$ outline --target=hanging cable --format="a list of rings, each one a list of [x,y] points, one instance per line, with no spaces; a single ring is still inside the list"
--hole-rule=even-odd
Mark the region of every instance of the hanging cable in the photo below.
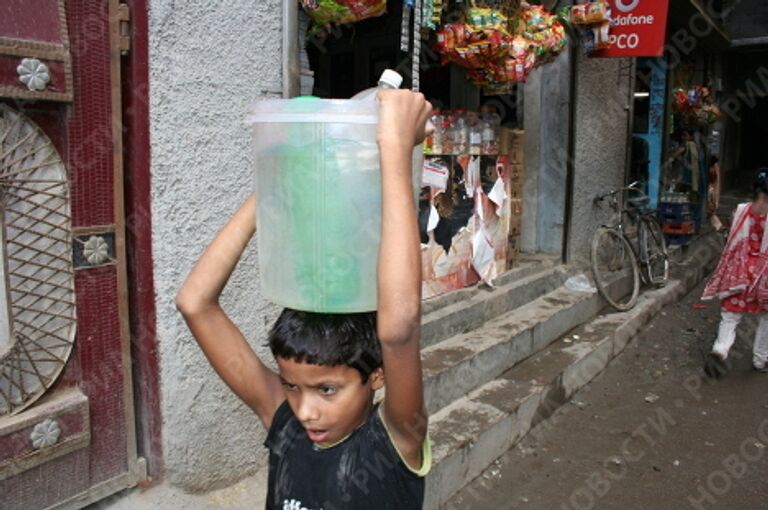
[[[412,90],[419,91],[420,87],[420,68],[421,46],[421,30],[423,22],[423,0],[415,0],[414,9],[413,36],[412,72]]]
[[[414,7],[414,0],[404,0],[402,14],[401,32],[400,49],[404,52],[408,53],[410,46],[410,38],[411,32],[410,28],[412,11]]]

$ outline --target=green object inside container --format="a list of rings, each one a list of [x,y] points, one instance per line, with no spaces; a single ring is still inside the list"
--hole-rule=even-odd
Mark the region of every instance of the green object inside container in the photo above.
[[[290,100],[267,100],[256,105],[250,120],[254,127],[257,192],[259,203],[258,228],[262,291],[267,298],[280,305],[296,309],[328,313],[352,313],[376,310],[376,273],[381,225],[381,181],[376,133],[378,108],[375,103],[318,99],[314,97],[302,97]],[[414,201],[418,191],[421,172],[414,172]]]
[[[345,251],[350,233],[343,225],[349,221],[345,205],[350,198],[327,190],[343,189],[336,152],[341,144],[334,140],[325,138],[321,151],[315,144],[297,145],[284,145],[275,147],[275,157],[282,174],[281,180],[286,184],[281,190],[281,195],[292,211],[290,225],[284,235],[291,237],[290,244],[297,251],[293,265],[296,281],[303,301],[310,303],[321,303],[320,307],[312,311],[330,311],[346,309],[359,299],[360,277],[359,264],[355,257],[348,256]],[[301,136],[302,125],[291,126],[290,137]],[[315,224],[321,218],[325,219],[322,225]]]

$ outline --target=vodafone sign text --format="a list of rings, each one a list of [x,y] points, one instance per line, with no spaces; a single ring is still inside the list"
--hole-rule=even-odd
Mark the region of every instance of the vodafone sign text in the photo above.
[[[592,55],[599,57],[657,57],[663,55],[665,41],[669,0],[609,0],[614,24],[611,28],[611,47],[605,50],[597,51]]]

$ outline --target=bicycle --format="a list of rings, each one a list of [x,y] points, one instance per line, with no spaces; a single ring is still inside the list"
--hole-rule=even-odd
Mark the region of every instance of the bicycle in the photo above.
[[[641,279],[644,284],[661,287],[666,284],[669,274],[669,259],[664,237],[654,211],[646,208],[649,200],[647,195],[638,188],[638,182],[634,182],[628,186],[614,190],[594,198],[593,203],[596,207],[607,200],[610,206],[618,214],[618,221],[610,225],[603,225],[596,231],[592,240],[591,253],[591,263],[597,289],[610,305],[620,311],[626,311],[634,307],[638,299]],[[618,292],[619,297],[614,298],[611,293],[611,286],[629,276],[632,283],[631,293]],[[630,207],[624,207],[624,193],[635,193],[636,197],[626,197]],[[629,224],[625,224],[625,217],[630,219]],[[632,232],[632,226],[637,228]]]

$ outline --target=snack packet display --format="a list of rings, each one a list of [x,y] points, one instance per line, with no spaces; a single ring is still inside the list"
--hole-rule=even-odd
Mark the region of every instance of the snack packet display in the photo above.
[[[691,126],[704,126],[713,123],[719,119],[721,115],[721,111],[715,102],[708,88],[703,86],[695,86],[687,90],[682,88],[678,88],[673,91],[673,111],[680,116],[683,124]]]
[[[467,9],[466,24],[446,24],[438,31],[436,51],[441,54],[443,63],[452,62],[468,69],[467,75],[476,85],[482,87],[487,94],[509,93],[512,83],[525,81],[528,74],[537,66],[552,60],[567,46],[567,38],[564,26],[549,12],[541,6],[532,6],[524,2],[519,5],[517,15],[511,18],[506,15],[504,10],[472,6]]]
[[[593,2],[583,3],[564,8],[564,18],[578,29],[580,45],[588,52],[609,48],[611,44],[610,39],[610,28],[612,25],[610,6],[608,2],[604,0],[599,0]]]
[[[571,6],[569,18],[570,23],[576,25],[593,25],[611,21],[610,6],[607,1],[603,0],[593,2],[583,3]]]
[[[424,27],[433,30],[440,24],[443,10],[447,3],[442,0],[423,0],[423,10],[424,14],[422,22]]]

